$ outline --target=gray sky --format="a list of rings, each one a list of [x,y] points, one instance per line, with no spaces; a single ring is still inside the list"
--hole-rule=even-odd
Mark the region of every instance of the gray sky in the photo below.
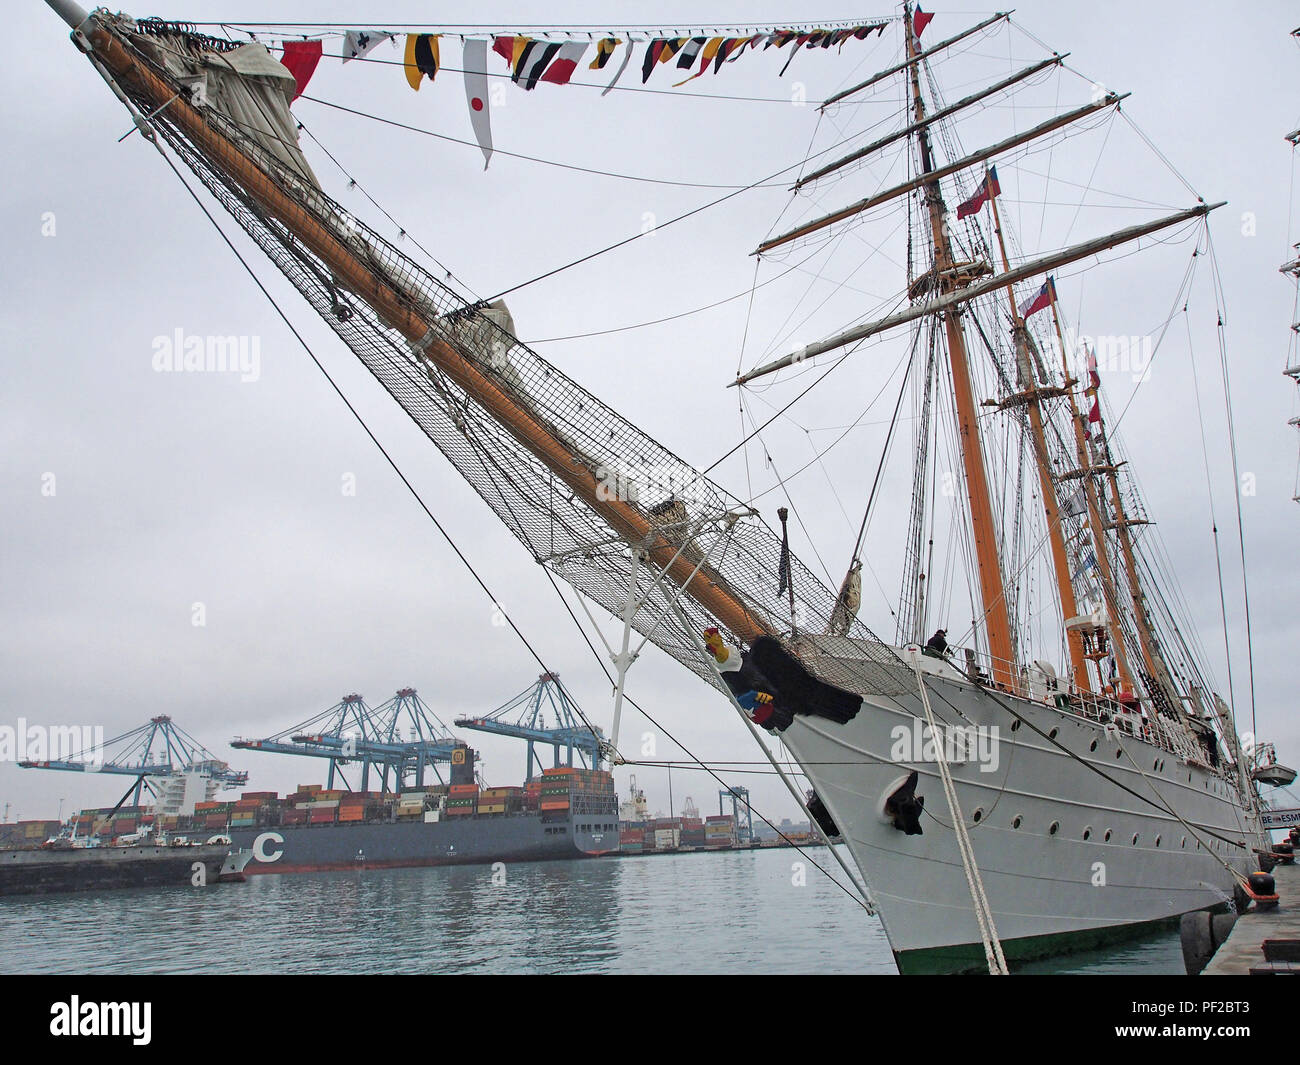
[[[321,762],[229,752],[229,738],[274,733],[359,690],[375,706],[409,684],[445,719],[498,706],[532,683],[539,670],[383,461],[153,150],[125,133],[130,121],[43,4],[30,0],[11,11],[16,49],[3,66],[1,222],[8,237],[0,310],[8,356],[0,373],[3,551],[0,555],[0,723],[101,724],[110,737],[164,712],[267,791],[321,779]],[[1242,500],[1251,583],[1259,728],[1294,765],[1300,743],[1290,676],[1300,632],[1297,616],[1294,390],[1282,377],[1293,291],[1277,271],[1297,233],[1287,234],[1291,152],[1282,135],[1297,126],[1295,9],[1263,2],[1242,19],[1210,4],[1048,4],[1028,1],[1014,19],[1106,87],[1134,93],[1124,108],[1203,197],[1230,201],[1211,223],[1228,313],[1226,330],[1241,471],[1255,475],[1257,493]],[[818,122],[816,108],[791,105],[799,83],[814,102],[894,61],[899,35],[798,57],[782,80],[773,54],[749,55],[678,94],[510,87],[492,115],[497,148],[590,168],[698,185],[747,185],[898,111],[896,91]],[[497,155],[485,174],[479,149],[396,131],[300,100],[294,111],[375,199],[478,294],[487,296],[721,195],[722,190],[600,177]],[[808,267],[849,283],[835,292],[798,270],[746,300],[649,328],[538,346],[538,351],[691,462],[707,466],[739,439],[736,393],[723,390],[736,369],[832,332],[901,291],[900,240],[888,221],[859,235],[882,243],[870,258],[858,235]],[[1233,502],[1208,267],[1190,306],[1192,349],[1178,320],[1144,384],[1107,377],[1111,409],[1129,407],[1121,430],[1221,689],[1227,682],[1192,365],[1203,405],[1225,573],[1239,720],[1249,718]],[[519,334],[526,342],[588,333],[669,316],[744,292],[754,280],[753,246],[790,222],[866,195],[857,176],[793,204],[780,182],[509,297]],[[259,273],[517,622],[597,723],[609,724],[610,690],[534,563],[377,384],[259,256]],[[803,467],[831,427],[847,425],[882,390],[859,430],[789,487],[815,547],[839,581],[882,444],[904,337],[865,350],[766,441],[780,473]],[[1075,209],[1081,184],[1180,207],[1193,200],[1125,124],[1088,133],[1083,148],[1000,168],[1008,218],[1027,252],[1096,234],[1157,212]],[[1157,249],[1059,282],[1082,333],[1148,334],[1165,320],[1191,245]],[[308,94],[463,139],[472,139],[459,75],[448,70],[413,94],[398,67],[325,58]],[[759,756],[722,699],[655,651],[634,666],[629,690],[702,758],[727,762]],[[13,820],[117,801],[116,783],[0,766],[0,800]],[[183,332],[257,337],[261,377],[153,372],[154,339]],[[807,18],[784,3],[717,3],[705,10],[681,3],[618,6],[621,26],[771,25]],[[885,594],[865,577],[863,620],[890,637],[902,524],[874,522],[867,550]],[[988,81],[1044,55],[1019,31],[986,37],[961,68]],[[576,2],[550,2],[503,11],[497,26],[588,24],[612,12]],[[967,149],[1042,120],[1049,110],[991,108],[961,134]],[[396,236],[310,141],[304,149],[328,192],[390,236]],[[384,25],[353,4],[277,3],[274,18]],[[759,449],[726,462],[714,476],[740,495],[772,486]],[[513,784],[523,776],[522,744],[483,738],[488,782]],[[177,2],[159,14],[178,19],[247,18],[253,5]],[[712,813],[717,785],[702,772],[673,773],[673,793]],[[936,41],[981,18],[987,9],[948,3],[926,35]],[[1036,102],[1065,109],[1088,99],[1078,78],[1040,87]],[[778,819],[794,810],[777,783],[752,777],[757,806]],[[907,506],[906,448],[884,485],[896,513]],[[669,805],[664,773],[640,771],[653,810]],[[432,17],[425,4],[384,4],[393,22]],[[484,19],[480,6],[439,6],[448,25]],[[750,402],[759,417],[794,394],[779,386]],[[633,711],[625,738],[653,730]],[[459,46],[446,40],[443,63],[459,66]],[[684,757],[660,736],[657,758]],[[205,604],[206,625],[192,625],[193,603]],[[44,474],[55,474],[56,495],[41,495]],[[801,529],[794,547],[816,564]],[[858,17],[818,6],[810,15]],[[648,87],[670,87],[661,69]]]

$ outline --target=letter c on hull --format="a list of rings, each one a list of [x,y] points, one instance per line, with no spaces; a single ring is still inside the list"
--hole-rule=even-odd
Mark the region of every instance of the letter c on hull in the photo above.
[[[257,836],[252,847],[255,859],[261,863],[271,863],[276,861],[282,856],[284,839],[282,835],[276,832],[266,832]],[[268,852],[267,844],[280,844],[274,851]]]

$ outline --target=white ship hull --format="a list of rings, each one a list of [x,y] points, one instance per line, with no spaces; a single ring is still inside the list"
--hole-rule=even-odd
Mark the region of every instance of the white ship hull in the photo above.
[[[1084,949],[1231,899],[1233,880],[1224,863],[1249,872],[1252,848],[1260,843],[1234,786],[1213,770],[1072,712],[999,693],[996,698],[1025,718],[1027,726],[969,681],[928,676],[927,685],[936,721],[997,730],[996,767],[986,772],[975,759],[951,765],[955,788],[1002,945],[1009,961]],[[900,690],[909,670],[891,670],[897,683],[888,695],[863,691],[863,708],[848,725],[800,715],[782,736],[838,826],[872,894],[901,971],[950,971],[985,967],[983,946],[934,753],[909,749],[914,761],[898,760],[900,737],[915,736],[923,711],[914,681],[910,694]],[[919,774],[916,795],[925,797],[920,835],[906,835],[883,812],[883,803],[913,769]],[[1195,829],[1195,834],[1175,817],[1138,797],[1165,802]],[[1046,734],[1107,776],[1108,780],[1051,744]]]

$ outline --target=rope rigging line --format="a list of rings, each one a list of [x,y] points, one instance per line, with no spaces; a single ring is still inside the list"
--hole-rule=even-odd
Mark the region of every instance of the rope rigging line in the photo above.
[[[815,251],[800,263],[790,265],[784,270],[761,282],[757,282],[747,289],[718,301],[665,317],[631,325],[566,336],[530,340],[529,344],[534,345],[584,339],[641,329],[677,320],[714,309],[747,296],[751,296],[751,313],[753,292],[777,281],[797,270],[817,253]],[[759,265],[756,261],[756,274]]]
[[[901,15],[888,15],[866,19],[810,20],[806,17],[773,25],[751,26],[736,26],[732,24],[710,24],[673,28],[618,27],[607,24],[551,24],[531,23],[508,30],[482,23],[428,23],[386,22],[381,30],[421,30],[433,33],[444,31],[456,36],[501,35],[516,35],[530,30],[548,35],[552,33],[576,34],[641,35],[647,38],[733,34],[739,36],[778,32],[784,30],[809,30],[883,24],[900,21]],[[187,25],[227,28],[246,33],[252,30],[309,30],[342,31],[357,29],[357,22],[300,21],[269,21],[225,19],[220,21],[185,20]],[[298,33],[294,38],[311,35]],[[337,32],[326,35],[339,36]]]
[[[441,523],[328,371],[313,350],[282,309],[159,143],[154,142],[161,156],[197,205],[301,346],[450,547],[544,672],[555,674],[517,625]],[[870,902],[844,886],[839,880],[780,832],[779,828],[751,806],[751,811],[800,852],[817,869],[872,916],[875,911]],[[703,767],[708,767],[659,722],[625,695],[625,700],[635,707],[674,743]],[[571,705],[594,738],[600,735],[575,701],[571,699]],[[608,673],[591,643],[586,641],[609,678]],[[557,593],[559,589],[550,573],[543,568]],[[720,785],[728,787],[725,781],[710,771]],[[570,609],[570,616],[577,622]]]
[[[511,151],[493,146],[493,156],[499,155],[591,175],[636,182],[687,188],[716,189],[739,191],[764,186],[693,182],[651,177],[597,169]],[[349,107],[303,93],[300,99],[385,125],[421,135],[480,150],[478,142],[463,139]],[[784,184],[774,182],[771,187],[778,187]]]
[[[352,415],[470,574],[545,673],[554,673],[507,612],[468,559],[358,411],[258,276],[159,143],[154,143],[160,155],[273,308]],[[575,701],[573,708],[594,737],[599,735]]]
[[[1231,460],[1234,478],[1234,497],[1242,577],[1242,587],[1252,728],[1252,733],[1256,732],[1256,698],[1253,659],[1253,646],[1241,499],[1243,495],[1232,406],[1225,329],[1224,296],[1222,281],[1207,222],[1206,237],[1216,301],[1217,337]]]
[[[477,301],[482,302],[482,298],[474,289],[461,279],[455,276],[449,268],[439,260],[401,225],[357,180],[352,173],[345,168],[328,148],[299,119],[296,124],[322,151],[349,181],[350,186],[355,188],[399,230],[399,236],[407,237],[434,265],[445,272],[445,277],[458,283]]]
[[[994,975],[1008,975],[1006,960],[998,937],[991,909],[970,841],[948,762],[944,742],[934,742],[935,760],[938,767],[946,800],[953,818],[953,827],[972,900],[990,973]],[[927,723],[933,736],[939,736],[923,675],[918,660],[914,665],[919,692]]]
[[[824,867],[807,854],[798,843],[790,839],[770,820],[750,804],[749,809],[804,857],[833,884],[846,894],[870,916],[876,915],[875,907],[847,868],[841,856],[831,848],[832,852],[854,886],[854,890],[850,890]],[[660,722],[628,695],[624,689],[623,700],[632,706],[690,758],[696,767],[706,772],[725,789],[732,790],[730,785],[719,776],[710,765],[697,756]],[[543,567],[543,571],[572,621],[579,631],[611,686],[615,684],[614,678],[609,672],[604,660],[588,636],[551,573]],[[634,761],[623,760],[620,756],[620,764],[640,764]],[[775,774],[782,775],[778,767]]]
[[[693,92],[684,90],[651,88],[645,85],[635,86],[619,84],[615,86],[571,80],[565,85],[581,88],[602,90],[602,95],[607,91],[683,97],[694,100],[711,100],[733,102],[779,104],[790,107],[790,97],[761,97]],[[347,61],[385,66],[405,67],[405,61],[379,59],[369,56],[347,56]],[[490,78],[502,78],[514,81],[514,76],[510,72],[472,71]],[[438,72],[466,74],[465,69],[447,65],[438,65]],[[321,58],[344,59],[343,54],[330,54]]]
[[[1231,697],[1235,697],[1231,648],[1227,615],[1222,562],[1214,500],[1213,484],[1209,462],[1205,420],[1203,411],[1192,343],[1192,335],[1186,308],[1184,304],[1184,318],[1187,326],[1189,349],[1193,370],[1191,375],[1198,417],[1207,487],[1207,497],[1210,513],[1224,641],[1224,648],[1228,688]]]
[[[1008,713],[1065,754],[1108,782],[1142,802],[1178,817],[1176,812],[1138,793],[1079,755],[1061,742],[1045,732],[1003,700],[976,676],[960,671],[986,695]],[[1231,840],[1219,834],[1208,826],[1198,825],[1206,834],[1234,847],[1239,845],[1239,841]]]
[[[735,188],[716,199],[700,205],[657,225],[651,230],[636,233],[587,255],[503,290],[490,299],[496,300],[525,287],[615,250],[676,223],[694,216],[754,189],[770,187],[776,179],[805,165],[812,158],[824,155],[841,147],[847,141],[840,141],[784,167],[748,185]]]

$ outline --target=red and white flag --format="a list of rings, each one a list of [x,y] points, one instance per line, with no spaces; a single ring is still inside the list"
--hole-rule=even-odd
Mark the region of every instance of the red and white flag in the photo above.
[[[987,174],[974,195],[958,207],[957,218],[961,220],[970,215],[977,214],[988,200],[1001,194],[995,166],[985,173]]]
[[[488,80],[486,70],[487,42],[469,38],[464,41],[463,58],[464,81],[472,127],[485,159],[485,169],[487,169],[493,149],[490,121]]]
[[[920,8],[918,4],[913,21],[915,32],[918,37],[934,17],[933,13],[924,13]]]
[[[563,85],[568,83],[574,72],[578,63],[589,46],[588,43],[570,42],[564,44],[549,65],[540,80],[545,82]]]
[[[1024,319],[1037,312],[1050,306],[1055,299],[1054,280],[1049,276],[1039,290],[1018,308],[1020,317]]]

